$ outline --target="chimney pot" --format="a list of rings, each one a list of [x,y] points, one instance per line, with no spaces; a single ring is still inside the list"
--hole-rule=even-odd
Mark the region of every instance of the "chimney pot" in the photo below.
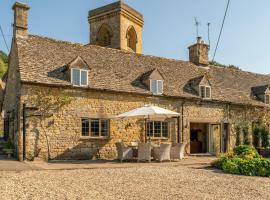
[[[27,5],[19,2],[16,2],[13,6],[12,8],[14,12],[14,20],[13,31],[14,37],[20,36],[27,37],[28,35],[28,10],[31,8]]]

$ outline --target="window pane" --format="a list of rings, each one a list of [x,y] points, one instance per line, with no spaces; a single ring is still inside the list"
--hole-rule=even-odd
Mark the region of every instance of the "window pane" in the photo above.
[[[211,98],[211,91],[210,87],[206,87],[206,95],[205,93],[206,98]]]
[[[81,85],[88,85],[87,80],[87,71],[81,71]]]
[[[82,119],[82,136],[89,136],[89,120],[87,119]]]
[[[104,137],[108,136],[108,131],[109,133],[108,129],[109,125],[108,120],[101,120],[101,136],[105,136]]]
[[[205,86],[200,86],[200,93],[202,98],[205,98]]]
[[[147,122],[147,136],[150,137],[148,136],[152,137],[153,135],[153,122]]]
[[[99,120],[97,119],[91,119],[91,136],[96,137],[100,136],[99,135]]]
[[[151,91],[153,94],[157,94],[157,81],[155,80],[151,80]]]
[[[161,137],[161,122],[154,122],[154,137]]]
[[[158,94],[162,94],[163,92],[163,81],[159,81],[161,80],[157,81],[157,86]]]
[[[74,69],[72,69],[72,83],[75,85],[80,85],[80,70]]]
[[[168,122],[163,122],[162,125],[162,137],[168,137],[169,134],[167,133],[169,132],[168,129]]]

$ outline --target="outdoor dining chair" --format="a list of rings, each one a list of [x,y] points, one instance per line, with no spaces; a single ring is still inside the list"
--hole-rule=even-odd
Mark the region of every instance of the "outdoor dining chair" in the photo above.
[[[165,161],[165,160],[169,161],[171,160],[170,156],[171,144],[161,144],[160,147],[155,147],[154,150],[154,158],[160,162]]]
[[[126,147],[125,147],[123,143],[119,142],[120,143],[116,143],[117,151],[118,155],[118,159],[122,162],[124,161],[122,160],[132,160],[133,158],[133,152],[132,148]]]
[[[185,148],[186,147],[186,143],[182,143],[174,145],[171,149],[170,154],[172,160],[180,160],[184,158]]]
[[[151,143],[139,143],[138,146],[138,161],[137,159],[138,163],[140,161],[146,161],[151,162]]]

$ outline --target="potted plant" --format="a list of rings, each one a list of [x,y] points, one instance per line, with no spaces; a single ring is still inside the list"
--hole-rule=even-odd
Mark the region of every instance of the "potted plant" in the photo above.
[[[260,154],[264,157],[270,157],[270,153],[269,138],[269,134],[268,130],[266,126],[260,123],[255,126],[253,130],[253,144],[257,149]]]
[[[264,128],[266,127],[262,128],[261,133],[261,143],[262,148],[260,148],[260,154],[264,157],[270,157],[269,139],[269,134],[266,128]]]
[[[9,139],[5,145],[3,151],[7,154],[8,158],[12,158],[11,157],[14,153],[14,149],[15,149],[13,144],[11,140]]]

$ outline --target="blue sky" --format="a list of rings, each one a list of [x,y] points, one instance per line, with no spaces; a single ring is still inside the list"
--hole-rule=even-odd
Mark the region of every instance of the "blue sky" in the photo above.
[[[207,41],[207,23],[211,22],[211,42],[210,59],[212,59],[214,48],[216,43],[225,9],[227,0],[130,0],[125,0],[126,3],[133,7],[144,15],[145,21],[143,32],[143,52],[146,54],[178,59],[184,60],[188,60],[188,52],[187,47],[195,42],[196,34],[194,22],[194,16],[196,16],[200,22],[199,33]],[[270,16],[270,0],[264,0],[257,1],[251,0],[232,0],[231,4],[216,58],[217,61],[226,64],[233,64],[239,66],[241,69],[254,72],[270,74],[270,66],[268,66],[270,55],[270,28],[269,24]],[[29,30],[31,34],[41,35],[62,40],[83,43],[89,43],[89,27],[87,19],[88,11],[103,5],[114,2],[114,0],[20,0],[26,3],[31,7],[29,15]],[[5,33],[9,46],[11,42],[13,15],[11,8],[15,0],[0,0],[0,23]],[[2,37],[0,37],[0,49],[7,51],[4,44]]]

